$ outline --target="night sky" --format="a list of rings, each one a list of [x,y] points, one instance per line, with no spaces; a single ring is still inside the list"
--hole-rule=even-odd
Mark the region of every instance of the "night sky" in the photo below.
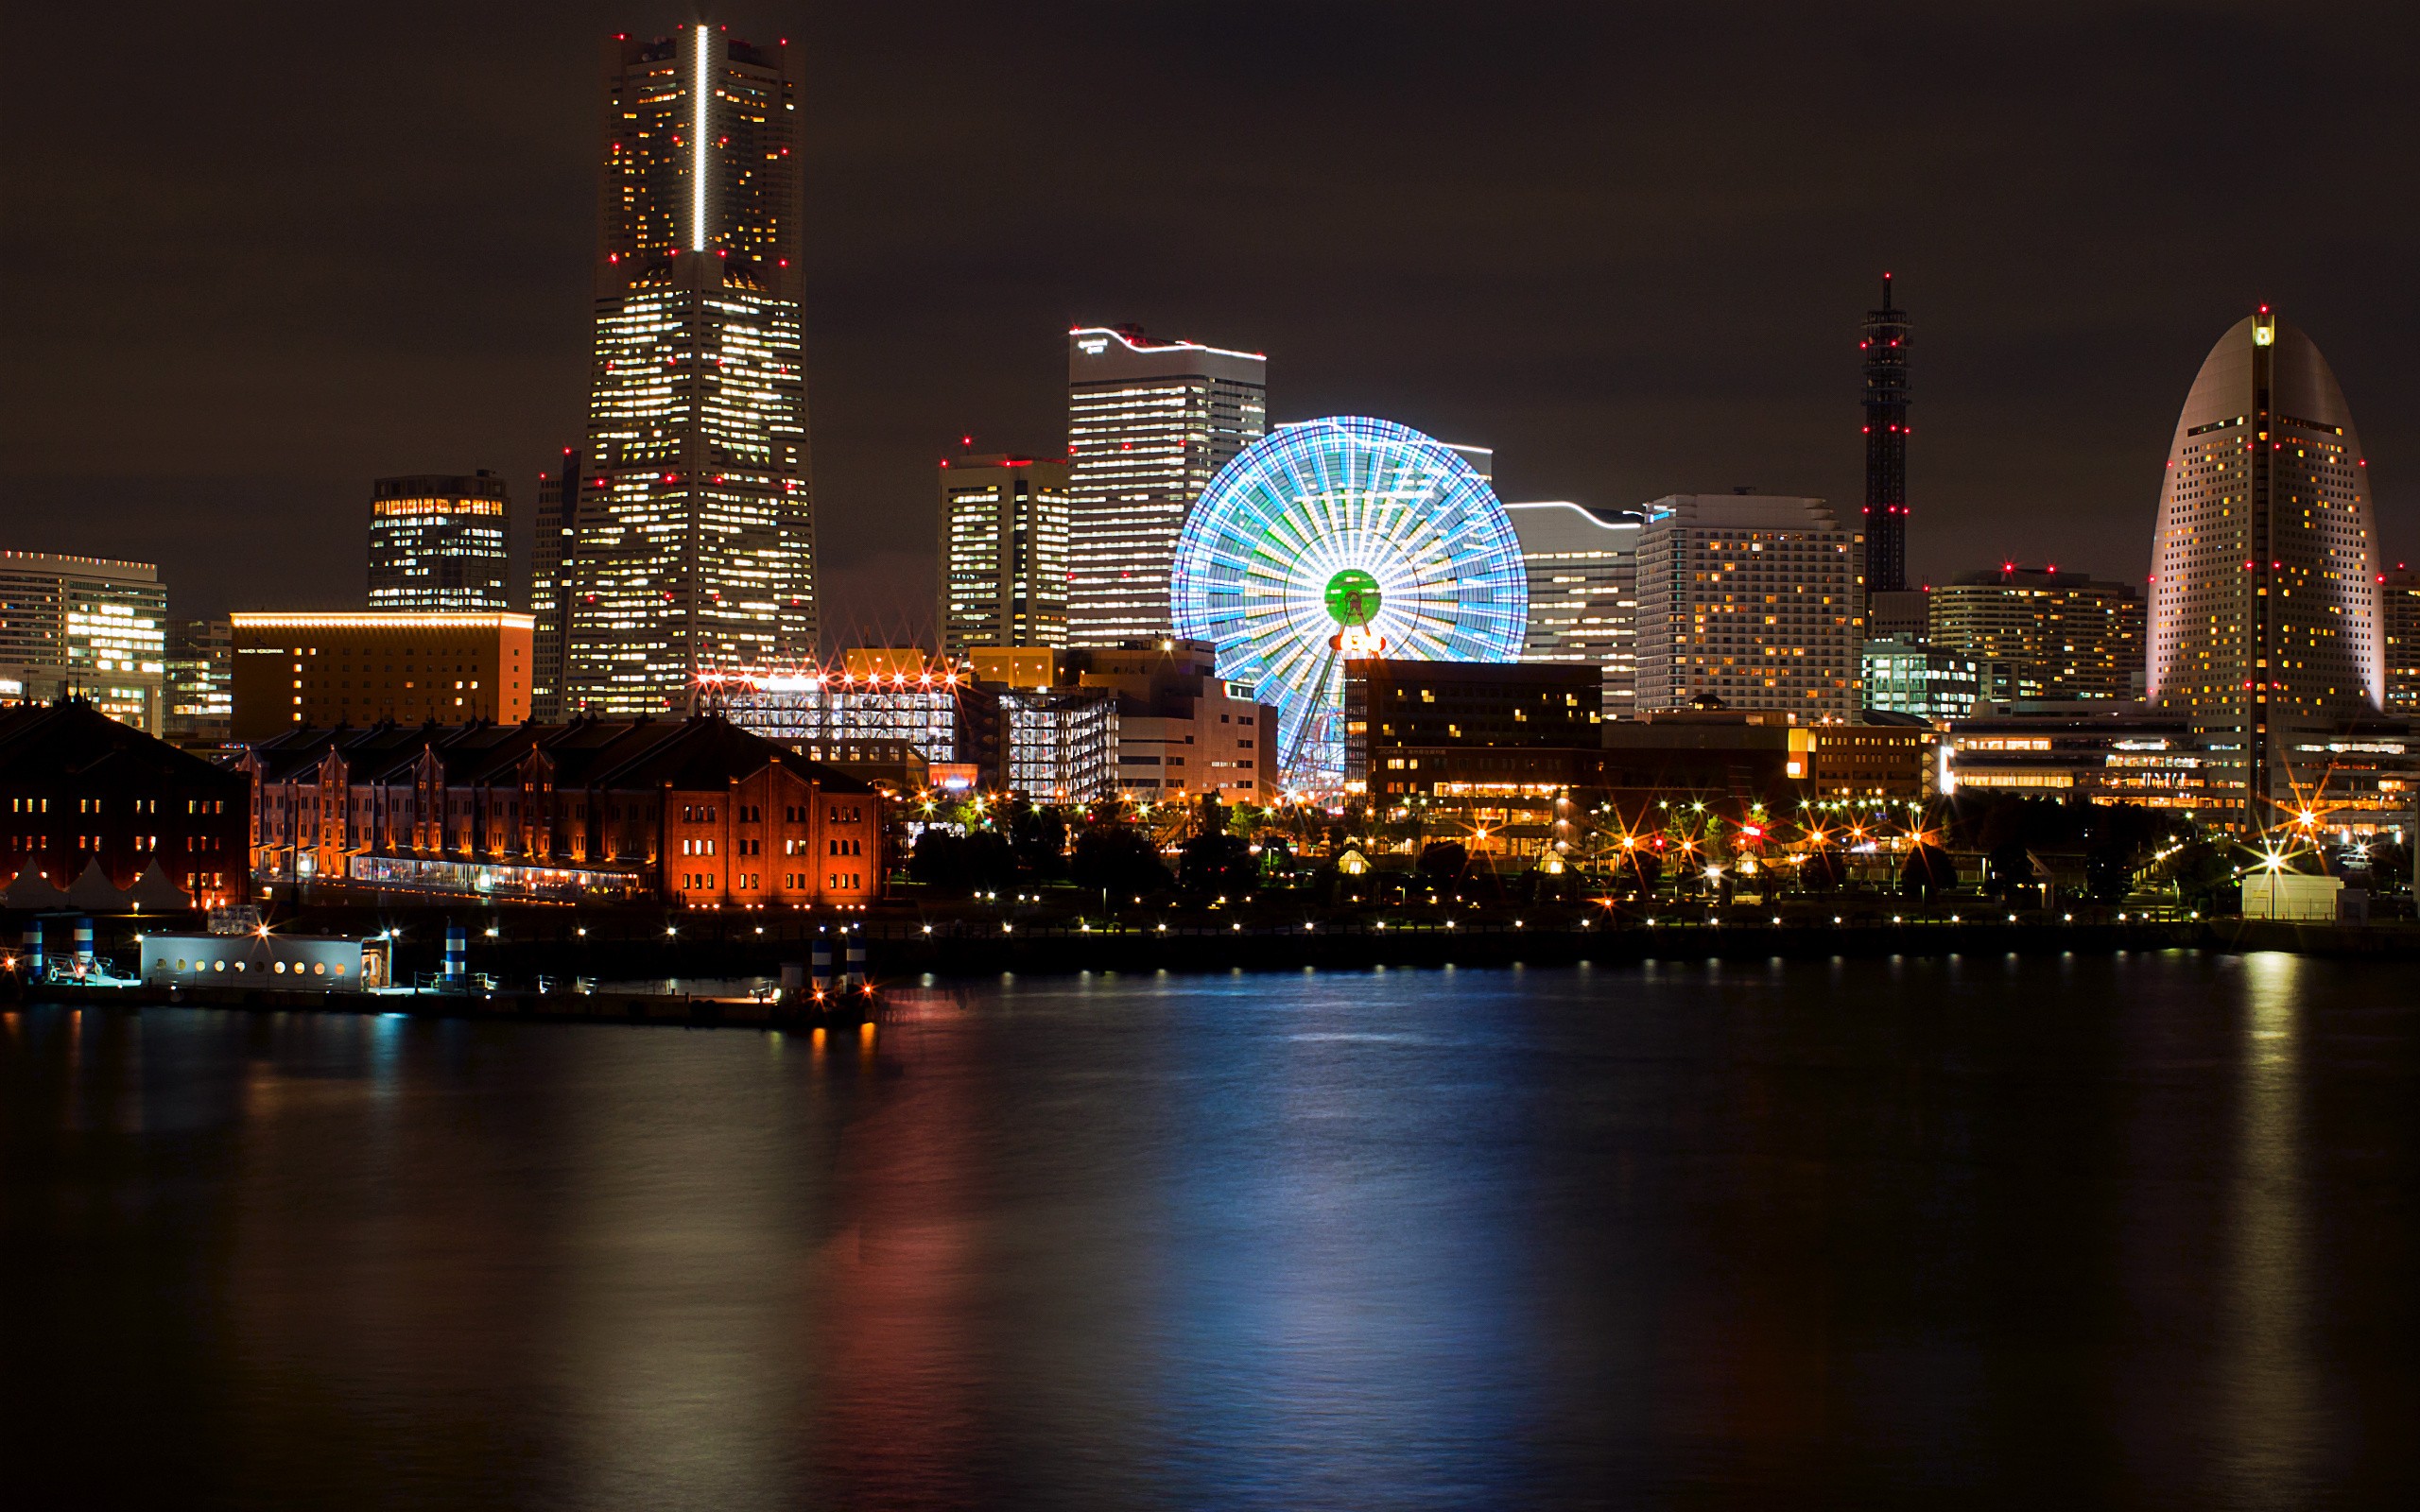
[[[2420,554],[2420,283],[2415,277],[2415,26],[2408,6],[2077,5],[1874,7],[1150,3],[1002,4],[721,5],[711,18],[803,49],[807,77],[808,371],[829,644],[894,638],[929,625],[934,462],[970,430],[985,447],[1062,453],[1065,328],[1112,321],[1269,354],[1273,420],[1359,411],[1496,450],[1500,492],[1610,505],[1739,485],[1859,502],[1858,327],[1888,267],[1914,314],[1911,569],[1930,580],[2011,558],[2141,579],[2169,433],[2199,361],[2224,328],[2264,299],[2313,336],[2342,379],[2373,465],[2389,558]],[[176,612],[359,604],[369,479],[380,473],[492,468],[509,475],[525,541],[540,467],[581,436],[595,216],[596,39],[699,20],[683,6],[510,5],[55,7],[14,12],[7,119],[0,545],[103,553],[165,563]]]

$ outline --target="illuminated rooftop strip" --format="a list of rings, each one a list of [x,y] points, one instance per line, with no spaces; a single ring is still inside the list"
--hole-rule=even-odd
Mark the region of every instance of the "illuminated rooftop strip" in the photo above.
[[[1112,337],[1132,352],[1151,353],[1180,351],[1197,351],[1254,361],[1267,361],[1266,353],[1250,352],[1213,348],[1201,344],[1182,340],[1137,345],[1121,333],[1111,328],[1094,327],[1071,327],[1070,335],[1095,335]],[[1148,380],[1163,382],[1167,380]]]
[[[706,179],[708,167],[708,80],[710,35],[708,26],[701,23],[697,28],[693,131],[693,223],[692,250],[703,252],[707,245],[706,208]]]
[[[229,616],[233,627],[266,629],[386,629],[534,628],[535,614],[519,611],[489,611],[463,613],[398,610],[334,613],[235,612]]]

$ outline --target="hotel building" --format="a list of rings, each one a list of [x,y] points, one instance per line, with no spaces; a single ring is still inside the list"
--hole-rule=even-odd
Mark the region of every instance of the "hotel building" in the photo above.
[[[1637,709],[1682,710],[1712,696],[1730,709],[1779,711],[1794,723],[1851,722],[1862,707],[1862,541],[1821,499],[1735,493],[1666,496],[1647,506],[1638,546]]]
[[[2377,580],[2383,573],[2365,458],[2339,384],[2313,342],[2265,307],[2232,325],[2204,358],[2177,423],[2166,465],[2152,554],[2147,695],[2163,713],[2184,715],[2219,762],[2209,777],[2216,809],[2242,830],[2264,830],[2317,781],[2305,758],[2333,743],[2323,736],[2377,717],[2385,694],[2385,648]]]
[[[233,645],[232,733],[236,741],[259,741],[302,726],[366,726],[385,720],[404,724],[519,723],[531,718],[529,684],[532,624],[527,612],[493,611],[454,613],[236,613],[231,617]]]
[[[562,710],[626,715],[687,707],[699,673],[813,658],[818,626],[802,330],[803,249],[798,67],[784,45],[755,46],[709,25],[666,37],[607,43],[601,89],[601,231],[596,262],[595,335],[584,476],[574,516]]]
[[[107,716],[157,736],[164,730],[166,592],[154,564],[50,553],[0,550],[0,701],[48,700],[70,696],[86,700]]]
[[[1154,341],[1135,326],[1077,328],[1069,334],[1070,573],[1068,644],[1111,647],[1130,641],[1165,639],[1173,633],[1169,581],[1174,550],[1186,515],[1217,472],[1267,431],[1266,355],[1224,351],[1184,341]]]
[[[1629,718],[1635,710],[1637,541],[1643,517],[1636,510],[1608,511],[1559,501],[1506,505],[1527,568],[1530,621],[1522,657],[1525,662],[1595,663],[1602,672],[1604,717]]]
[[[372,610],[486,610],[509,609],[510,502],[506,480],[484,469],[473,475],[416,475],[383,478],[373,481],[369,541],[368,606]]]
[[[944,655],[955,660],[977,646],[1060,647],[1067,638],[1070,478],[1065,461],[993,454],[966,454],[942,462],[939,471],[940,511],[938,622]]]

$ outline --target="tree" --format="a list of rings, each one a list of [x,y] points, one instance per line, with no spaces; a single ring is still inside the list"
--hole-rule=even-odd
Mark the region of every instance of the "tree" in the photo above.
[[[1469,858],[1466,847],[1456,841],[1442,841],[1426,844],[1420,851],[1416,865],[1422,875],[1440,885],[1452,883],[1461,877],[1468,865]]]
[[[2104,841],[2089,851],[2085,859],[2085,893],[2091,901],[2100,903],[2121,902],[2132,886],[2135,854],[2133,845],[2113,839]]]
[[[2033,899],[2035,884],[2031,852],[2022,838],[2012,836],[2001,841],[1991,850],[1986,860],[1986,891],[2005,903]]]
[[[1152,842],[1139,831],[1125,825],[1094,825],[1084,830],[1075,843],[1071,868],[1072,880],[1080,886],[1106,892],[1113,900],[1166,890],[1170,879]]]
[[[1252,893],[1259,884],[1257,861],[1251,853],[1249,842],[1226,831],[1204,829],[1184,843],[1180,853],[1178,880],[1180,887],[1188,893],[1238,897]]]
[[[1898,885],[1900,895],[1909,898],[1919,898],[1928,906],[1940,893],[1956,885],[1956,867],[1948,851],[1927,841],[1911,848],[1901,868]]]
[[[1813,891],[1829,892],[1838,890],[1845,882],[1846,868],[1841,852],[1836,847],[1821,846],[1805,852],[1800,871],[1800,881],[1803,887]]]

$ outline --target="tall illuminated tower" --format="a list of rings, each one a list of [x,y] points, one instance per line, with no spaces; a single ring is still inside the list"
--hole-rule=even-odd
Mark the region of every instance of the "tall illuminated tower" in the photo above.
[[[2386,667],[2379,602],[2380,557],[2365,460],[2338,381],[2310,339],[2262,306],[2221,335],[2198,372],[2177,425],[2167,463],[2152,554],[2147,693],[2164,709],[2187,713],[2220,757],[2212,781],[2230,821],[2248,831],[2268,829],[2296,784],[2309,785],[2308,767],[2325,765],[2326,742],[2311,736],[2330,725],[2375,715],[2381,707]]]
[[[1909,323],[1906,312],[1893,307],[1891,274],[1885,273],[1883,307],[1868,312],[1862,336],[1865,424],[1864,586],[1867,594],[1904,592],[1907,588],[1906,559]]]
[[[813,655],[819,623],[802,335],[802,207],[797,72],[785,44],[763,48],[733,38],[720,26],[700,26],[651,42],[615,37],[603,49],[600,233],[596,263],[595,333],[586,455],[569,552],[570,610],[562,689],[565,713],[636,713],[685,707],[697,672]]]
[[[1153,341],[1135,326],[1076,328],[1069,336],[1070,581],[1067,643],[1080,646],[1114,646],[1132,640],[1166,638],[1171,634],[1170,568],[1184,518],[1215,474],[1267,430],[1266,356],[1182,342]]]
[[[483,470],[473,475],[412,475],[374,479],[370,524],[367,605],[372,610],[502,610],[510,607],[509,566],[510,506],[507,480]]]

